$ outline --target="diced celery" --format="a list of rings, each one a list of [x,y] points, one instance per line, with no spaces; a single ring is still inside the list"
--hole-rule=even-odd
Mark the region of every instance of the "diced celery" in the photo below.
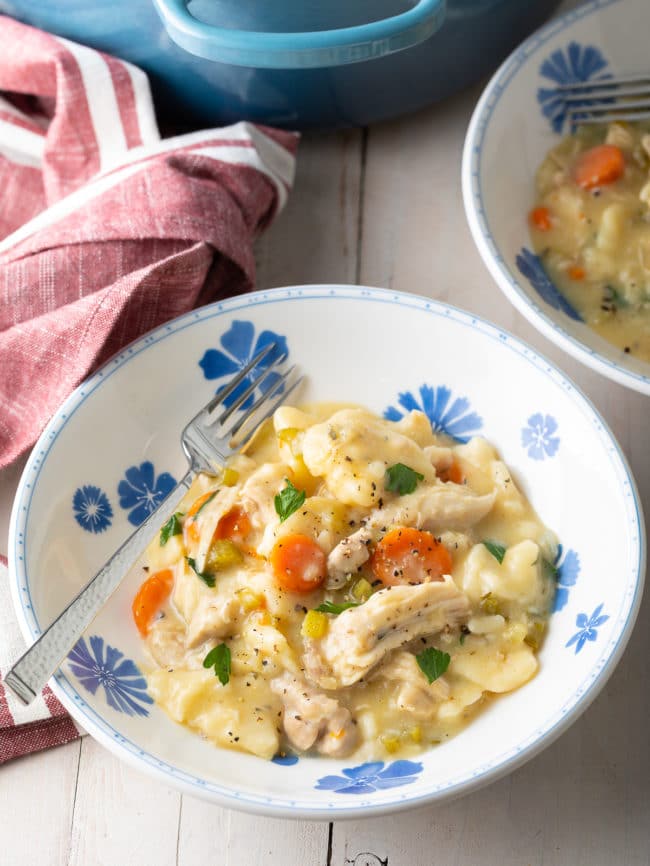
[[[326,634],[328,627],[328,618],[326,614],[315,610],[309,610],[305,616],[301,628],[301,633],[303,637],[317,639],[321,638]]]
[[[240,476],[238,471],[230,467],[226,467],[223,471],[222,476],[222,481],[223,485],[227,487],[231,487],[235,486],[238,481]]]
[[[369,581],[364,578],[360,578],[354,585],[351,591],[353,597],[358,601],[367,601],[369,597],[373,594],[373,589]]]
[[[207,556],[204,570],[210,572],[218,571],[240,563],[243,559],[243,555],[237,546],[232,542],[226,539],[218,539],[213,542],[210,548]]]

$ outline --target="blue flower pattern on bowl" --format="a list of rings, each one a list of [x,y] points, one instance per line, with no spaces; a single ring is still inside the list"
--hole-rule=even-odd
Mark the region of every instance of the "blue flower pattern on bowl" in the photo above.
[[[414,782],[423,768],[422,763],[405,760],[398,760],[386,766],[383,761],[365,763],[356,767],[343,769],[341,775],[331,775],[320,778],[314,788],[321,790],[329,790],[339,794],[367,794],[386,789],[405,785]]]
[[[135,526],[139,526],[161,503],[176,485],[176,481],[171,474],[164,472],[156,477],[153,464],[148,460],[137,466],[131,466],[125,472],[125,478],[118,484],[119,503],[122,508],[129,509],[128,520]]]
[[[428,418],[435,432],[447,434],[458,442],[467,442],[483,425],[481,417],[470,409],[469,400],[465,397],[458,397],[450,404],[452,393],[448,387],[444,386],[433,387],[423,384],[419,389],[419,400],[410,392],[399,393],[398,402],[402,409],[391,406],[383,413],[387,420],[397,421],[412,410],[422,411]]]
[[[583,321],[582,316],[566,299],[548,277],[538,256],[524,247],[516,257],[515,262],[521,274],[527,279],[538,294],[549,306],[563,312],[572,319],[576,321]]]
[[[220,337],[220,343],[225,352],[218,349],[207,349],[199,362],[206,379],[215,380],[233,376],[245,367],[265,346],[274,343],[276,347],[263,360],[224,401],[225,406],[231,406],[251,383],[280,356],[288,356],[287,338],[269,330],[263,330],[255,340],[255,327],[251,321],[234,320],[229,330]],[[272,392],[280,378],[280,374],[273,372],[268,374],[258,388],[261,393]],[[241,406],[245,409],[252,405],[256,394],[251,394]]]
[[[561,439],[553,435],[558,429],[557,423],[553,416],[536,413],[529,417],[526,427],[522,428],[521,435],[522,445],[526,448],[529,457],[536,460],[541,460],[552,457],[557,453]]]
[[[148,711],[142,704],[153,704],[152,698],[148,695],[146,681],[136,664],[131,660],[124,657],[123,653],[108,644],[104,645],[104,640],[97,635],[90,637],[90,650],[83,637],[78,641],[68,657],[72,671],[82,684],[92,695],[96,695],[99,685],[103,687],[108,705],[118,712],[124,713],[130,716],[148,716]]]
[[[297,755],[289,754],[282,755],[278,754],[272,758],[272,762],[278,765],[283,766],[292,766],[298,763],[299,759]]]
[[[581,567],[579,555],[576,551],[569,549],[564,554],[562,545],[559,545],[557,555],[554,564],[556,571],[556,590],[553,603],[552,612],[557,612],[563,609],[566,605],[568,601],[569,593],[570,588],[574,586],[579,575]]]
[[[572,40],[565,50],[557,49],[540,65],[540,75],[554,83],[554,87],[540,87],[537,92],[537,99],[544,115],[550,122],[554,133],[561,133],[566,119],[567,111],[567,103],[562,91],[558,91],[556,86],[606,80],[611,77],[611,73],[603,72],[609,64],[598,47],[590,45],[582,45]],[[592,101],[587,98],[578,102],[572,102],[572,107],[588,106]]]
[[[595,641],[598,636],[598,629],[609,619],[609,615],[602,614],[603,604],[598,605],[589,617],[586,613],[579,613],[576,618],[576,626],[578,630],[569,640],[565,646],[568,647],[575,646],[575,654],[578,654],[583,648],[587,641]]]
[[[99,533],[104,531],[112,524],[113,511],[107,495],[99,488],[93,485],[84,485],[75,491],[72,504],[74,517],[78,524],[85,530],[92,533]]]

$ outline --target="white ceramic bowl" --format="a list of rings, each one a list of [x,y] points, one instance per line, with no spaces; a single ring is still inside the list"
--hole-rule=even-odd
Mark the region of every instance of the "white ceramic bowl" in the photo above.
[[[537,329],[580,361],[621,384],[650,395],[650,365],[624,353],[584,325],[545,274],[537,257],[532,253],[527,217],[535,201],[534,175],[545,154],[567,131],[564,106],[552,92],[555,86],[605,75],[648,71],[647,33],[650,29],[650,4],[645,0],[597,0],[556,19],[532,35],[505,61],[487,86],[473,114],[465,142],[462,171],[463,197],[470,228],[483,260],[503,292]]]
[[[126,761],[170,784],[225,805],[257,812],[303,818],[344,818],[405,808],[467,792],[516,767],[554,739],[589,704],[612,671],[628,639],[640,598],[644,571],[643,521],[634,484],[621,451],[592,405],[557,369],[517,340],[469,314],[417,296],[349,286],[317,286],[270,291],[229,300],[183,316],[129,346],[80,387],[57,412],[30,456],[17,494],[10,533],[10,563],[15,604],[25,637],[32,640],[100,565],[185,468],[178,437],[184,423],[220,384],[215,367],[199,364],[209,348],[230,355],[233,367],[243,363],[265,330],[285,338],[290,356],[309,377],[303,399],[356,401],[380,412],[414,400],[425,408],[434,425],[460,438],[482,433],[497,445],[541,516],[563,542],[557,600],[536,678],[518,691],[494,702],[457,737],[414,760],[367,764],[311,758],[275,763],[214,747],[171,721],[149,701],[141,675],[144,653],[129,610],[140,577],[127,578],[100,614],[80,645],[52,681],[52,687],[70,712],[92,735]]]

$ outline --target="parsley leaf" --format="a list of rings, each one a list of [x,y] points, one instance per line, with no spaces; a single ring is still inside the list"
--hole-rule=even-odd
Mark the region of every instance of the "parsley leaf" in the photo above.
[[[215,576],[207,572],[201,572],[197,570],[195,559],[190,557],[186,557],[186,560],[189,566],[206,585],[210,587],[215,587]]]
[[[212,492],[210,496],[208,496],[193,515],[194,520],[201,512],[215,497],[219,491],[219,487]]]
[[[386,473],[387,477],[386,488],[387,490],[396,492],[400,495],[412,493],[415,489],[418,482],[424,479],[424,475],[419,473],[402,463],[397,463],[387,469]]]
[[[483,541],[483,544],[492,555],[500,564],[502,563],[507,549],[506,547],[495,542],[489,541]]]
[[[449,654],[432,647],[429,647],[416,655],[416,660],[420,668],[426,676],[429,683],[430,684],[444,674],[448,668],[451,658]]]
[[[465,632],[461,632],[459,639],[459,642],[460,646],[463,646],[465,642],[466,637],[466,633]]]
[[[170,537],[177,535],[182,533],[182,527],[179,519],[183,516],[181,512],[175,512],[169,519],[160,530],[160,546],[165,546]]]
[[[354,607],[359,606],[360,602],[344,602],[339,604],[329,601],[325,601],[316,608],[314,609],[319,612],[337,615],[341,613],[345,610]]]
[[[298,489],[293,485],[289,479],[285,478],[287,486],[274,497],[274,503],[276,512],[280,518],[281,523],[302,506],[306,497],[306,492]]]
[[[231,652],[226,644],[221,643],[208,652],[203,661],[203,667],[207,669],[214,668],[214,672],[224,686],[229,683],[231,668]]]

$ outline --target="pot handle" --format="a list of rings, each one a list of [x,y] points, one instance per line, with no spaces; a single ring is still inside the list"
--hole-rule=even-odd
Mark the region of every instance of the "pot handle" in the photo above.
[[[334,66],[378,58],[415,45],[425,40],[439,29],[444,19],[446,0],[419,0],[413,8],[391,17],[361,25],[338,29],[308,32],[264,32],[233,30],[203,23],[192,16],[187,7],[187,0],[152,0],[171,39],[183,49],[199,57],[232,65],[262,68],[280,68],[289,69]]]

